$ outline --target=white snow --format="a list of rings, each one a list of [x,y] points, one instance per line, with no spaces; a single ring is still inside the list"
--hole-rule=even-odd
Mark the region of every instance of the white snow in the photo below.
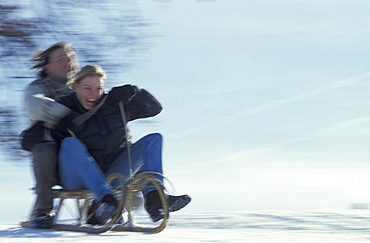
[[[367,211],[343,211],[337,212],[323,211],[259,211],[237,212],[231,212],[175,213],[171,215],[169,224],[165,230],[157,234],[151,234],[127,232],[109,232],[99,235],[51,230],[40,230],[28,228],[21,228],[17,225],[0,225],[0,242],[101,242],[105,241],[114,242],[199,242],[223,242],[228,243],[251,242],[331,242],[335,243],[346,242],[368,242],[370,238],[370,218]]]
[[[369,120],[370,75],[369,71],[370,5],[369,1],[354,1],[218,0],[211,1],[147,0],[113,0],[104,9],[80,9],[85,1],[74,1],[76,13],[68,18],[73,24],[65,20],[57,27],[75,33],[83,30],[99,43],[91,51],[102,51],[101,65],[106,65],[105,60],[137,64],[119,73],[108,73],[108,86],[131,83],[150,90],[164,104],[164,111],[158,117],[130,124],[135,140],[148,132],[159,131],[164,135],[164,173],[176,186],[178,193],[189,193],[194,200],[183,210],[171,215],[168,228],[156,235],[121,232],[110,232],[100,235],[19,228],[18,222],[27,219],[34,197],[29,189],[33,186],[32,169],[28,157],[21,161],[11,161],[2,148],[0,156],[1,175],[0,180],[0,242],[89,242],[93,241],[158,242],[370,242],[370,178],[370,131]],[[126,9],[139,10],[142,17],[152,23],[146,30],[157,37],[150,40],[150,46],[141,59],[135,56],[137,46],[119,46],[120,39],[126,37],[125,33],[136,30],[111,24],[114,18],[130,16]],[[0,64],[0,101],[4,107],[21,107],[23,88],[33,79],[24,79],[17,82],[4,82],[10,77],[27,75],[29,66],[20,67],[14,58]],[[64,16],[64,6],[58,6],[47,1],[24,1],[17,1],[17,5],[25,7],[23,17],[35,16],[39,13],[48,14],[43,9],[46,5],[61,10],[55,17],[55,21]],[[79,37],[54,34],[61,40],[71,41],[78,52],[90,42],[76,41]],[[94,18],[106,15],[109,21],[104,23]],[[39,45],[44,48],[52,43],[49,39]],[[89,61],[79,58],[82,66]]]

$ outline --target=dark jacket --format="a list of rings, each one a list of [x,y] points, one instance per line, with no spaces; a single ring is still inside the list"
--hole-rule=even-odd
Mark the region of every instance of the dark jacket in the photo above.
[[[125,130],[121,113],[119,107],[110,104],[104,103],[102,107],[83,124],[84,129],[76,135],[86,146],[90,154],[96,161],[104,173],[106,171],[117,156],[126,149],[126,139]],[[132,121],[136,119],[155,116],[161,112],[162,108],[160,104],[151,94],[144,90],[139,90],[130,103],[124,106],[125,111],[126,121]],[[63,98],[60,103],[78,113],[82,114],[88,111],[81,105],[74,92],[72,95]],[[65,133],[59,132],[64,129],[59,127],[57,134],[58,138],[65,136]],[[104,94],[100,101],[107,95],[108,94]]]

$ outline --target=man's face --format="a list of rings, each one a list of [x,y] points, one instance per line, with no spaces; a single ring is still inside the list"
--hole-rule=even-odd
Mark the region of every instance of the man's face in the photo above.
[[[46,74],[51,76],[61,81],[67,82],[68,78],[68,73],[69,73],[73,70],[72,59],[71,55],[64,50],[65,49],[59,48],[61,49],[57,49],[50,53],[49,60],[49,62],[44,68]]]

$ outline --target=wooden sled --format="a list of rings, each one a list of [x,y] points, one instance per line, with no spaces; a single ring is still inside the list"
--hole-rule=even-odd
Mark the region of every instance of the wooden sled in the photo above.
[[[121,174],[115,173],[107,177],[107,182],[110,183],[114,180],[118,180],[120,184],[120,189],[115,191],[115,193],[119,203],[117,212],[107,224],[99,226],[93,226],[85,224],[89,207],[91,203],[95,198],[93,192],[86,190],[75,190],[53,189],[53,193],[54,199],[59,199],[59,201],[55,207],[55,215],[53,224],[50,229],[69,231],[92,233],[103,233],[107,231],[123,231],[138,232],[157,233],[162,231],[166,226],[169,217],[169,213],[165,191],[165,188],[162,181],[156,178],[154,175],[164,176],[157,173],[140,173],[136,175],[131,179],[126,182]],[[164,214],[162,219],[157,223],[152,226],[139,226],[134,223],[133,208],[133,197],[142,192],[140,191],[149,184],[158,191],[163,207]],[[59,214],[66,199],[71,199],[76,200],[79,215],[74,224],[59,224],[58,221]],[[22,227],[31,227],[31,221],[25,221],[20,223]],[[116,223],[120,216],[123,216],[123,223]]]

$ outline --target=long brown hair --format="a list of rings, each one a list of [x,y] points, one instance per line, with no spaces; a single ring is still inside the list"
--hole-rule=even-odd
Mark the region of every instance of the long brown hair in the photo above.
[[[32,68],[31,69],[36,71],[41,70],[39,74],[39,75],[42,79],[48,75],[44,72],[44,68],[50,61],[50,54],[54,51],[58,49],[64,49],[69,55],[70,53],[73,68],[74,72],[70,74],[72,75],[76,75],[75,74],[78,70],[78,63],[73,46],[71,44],[67,44],[62,42],[57,42],[59,43],[56,43],[50,47],[43,51],[37,50],[36,51],[31,59],[31,61],[37,62],[32,66]]]

